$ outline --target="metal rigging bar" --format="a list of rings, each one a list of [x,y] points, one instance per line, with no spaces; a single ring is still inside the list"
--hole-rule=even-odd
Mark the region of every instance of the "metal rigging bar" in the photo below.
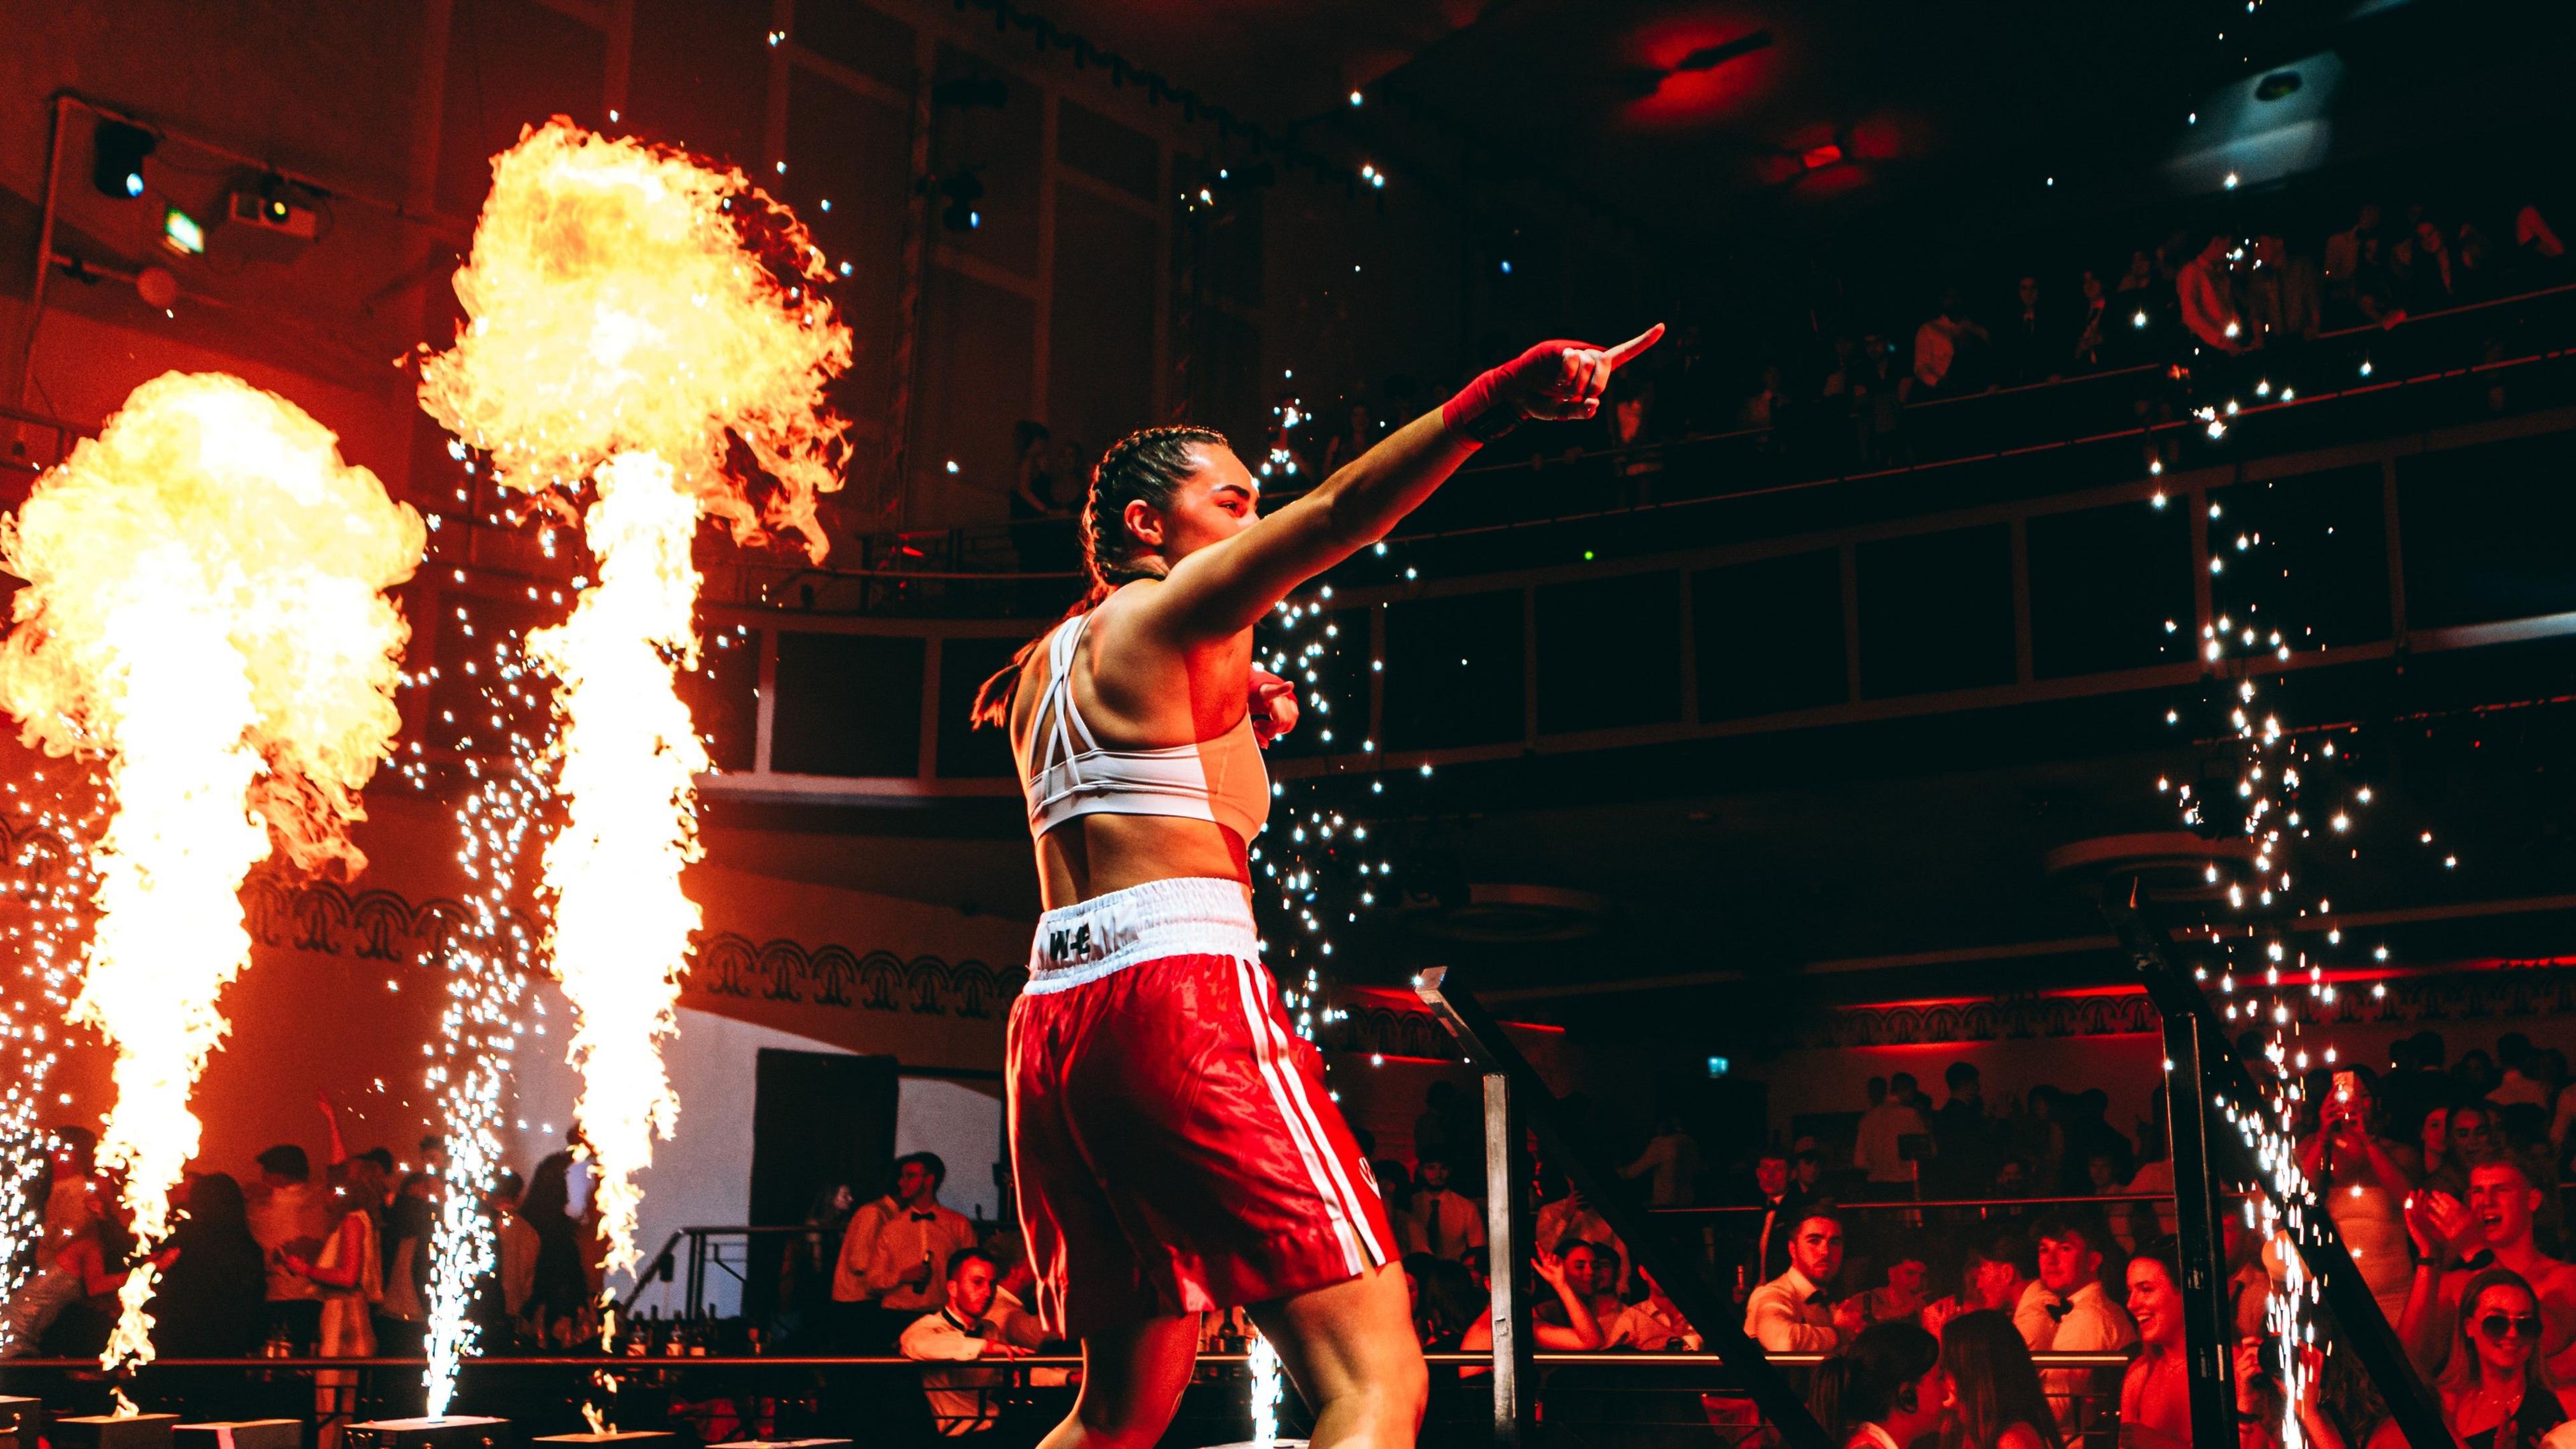
[[[2269,1111],[2201,986],[2171,955],[2173,943],[2136,877],[2113,877],[2100,894],[2099,905],[2164,1021],[2168,1057],[2168,1123],[2185,1262],[2184,1298],[2193,1354],[2193,1421],[2195,1442],[2234,1443],[2232,1326],[2219,1247],[2218,1205],[2206,1113],[2224,1103],[2241,1115]],[[2439,1409],[2380,1309],[2328,1214],[2319,1186],[2295,1204],[2275,1192],[2266,1173],[2248,1174],[2285,1217],[2297,1208],[2305,1229],[2289,1237],[2411,1449],[2443,1449],[2454,1442]],[[2220,1428],[2205,1427],[2204,1414],[2213,1415]]]
[[[1634,1262],[1652,1274],[1722,1364],[1740,1379],[1758,1409],[1791,1449],[1837,1449],[1789,1382],[1739,1326],[1739,1311],[1705,1278],[1693,1256],[1674,1252],[1645,1210],[1629,1205],[1624,1184],[1598,1155],[1598,1144],[1584,1140],[1574,1124],[1564,1120],[1560,1101],[1491,1016],[1469,993],[1447,982],[1448,967],[1423,971],[1415,992],[1453,1034],[1471,1062],[1491,1080],[1500,1077],[1509,1103],[1537,1134],[1549,1157],[1628,1246]],[[1498,1303],[1496,1332],[1497,1428],[1503,1428],[1506,1393],[1523,1402],[1529,1397],[1517,1380],[1515,1357],[1499,1351],[1506,1338]],[[1520,1194],[1527,1182],[1507,1180],[1488,1182],[1488,1198]],[[1488,1115],[1487,1137],[1513,1138],[1514,1124]],[[1493,1273],[1497,1286],[1516,1270],[1496,1246]]]

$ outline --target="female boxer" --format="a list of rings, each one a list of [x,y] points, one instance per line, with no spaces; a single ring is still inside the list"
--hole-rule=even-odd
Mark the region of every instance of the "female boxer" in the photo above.
[[[1024,786],[1045,910],[1008,1032],[1008,1111],[1019,1210],[1048,1326],[1083,1341],[1086,1369],[1075,1410],[1041,1447],[1150,1446],[1167,1426],[1193,1367],[1199,1314],[1245,1304],[1314,1409],[1317,1447],[1411,1445],[1426,1393],[1394,1236],[1362,1155],[1323,1086],[1317,1053],[1294,1034],[1257,950],[1246,852],[1271,803],[1260,747],[1294,720],[1294,692],[1251,667],[1254,625],[1293,589],[1385,535],[1477,450],[1521,419],[1595,416],[1613,371],[1658,339],[1660,326],[1614,350],[1550,341],[1483,375],[1449,402],[1386,438],[1292,503],[1261,516],[1258,485],[1218,432],[1191,426],[1148,428],[1115,444],[1097,465],[1081,529],[1093,587],[1081,605],[983,688],[975,718],[1009,728]]]

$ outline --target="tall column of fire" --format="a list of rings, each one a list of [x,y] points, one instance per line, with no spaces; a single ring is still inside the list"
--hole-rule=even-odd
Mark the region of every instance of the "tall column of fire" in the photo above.
[[[115,1048],[115,1100],[98,1148],[101,1161],[125,1174],[124,1203],[147,1250],[168,1235],[170,1196],[201,1137],[188,1100],[207,1056],[226,1030],[218,997],[250,959],[239,888],[276,842],[297,869],[361,868],[346,827],[363,816],[356,795],[389,752],[400,722],[393,696],[409,629],[386,591],[410,577],[425,551],[424,524],[367,470],[341,461],[333,434],[288,402],[229,376],[170,373],[137,389],[103,431],[43,478],[0,534],[0,562],[28,582],[13,602],[14,627],[0,650],[0,696],[32,746],[101,761],[113,811],[92,855],[95,918],[70,1019],[97,1028]],[[146,1362],[155,1272],[148,1258],[126,1280],[106,1363]]]
[[[455,288],[467,315],[453,347],[423,363],[422,405],[467,444],[488,454],[498,483],[581,512],[595,567],[567,624],[530,635],[530,656],[557,680],[553,787],[567,818],[542,855],[548,955],[577,1014],[569,1055],[584,1079],[576,1114],[593,1157],[612,1270],[634,1268],[639,1173],[675,1125],[678,1106],[659,1058],[699,912],[680,890],[680,869],[697,854],[692,778],[707,761],[673,677],[697,661],[693,615],[700,579],[690,551],[701,519],[720,520],[739,544],[792,537],[817,561],[824,549],[816,495],[839,487],[845,423],[825,403],[825,385],[850,362],[850,337],[819,294],[825,261],[795,218],[742,177],[677,151],[593,134],[558,118],[493,160],[494,182]],[[442,1243],[440,1271],[463,1251]]]

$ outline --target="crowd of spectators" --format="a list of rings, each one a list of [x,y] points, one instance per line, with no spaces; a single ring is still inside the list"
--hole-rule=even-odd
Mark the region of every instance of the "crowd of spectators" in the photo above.
[[[2158,242],[2040,260],[1935,288],[1924,312],[1853,302],[1862,289],[1823,281],[1794,329],[1751,329],[1681,316],[1660,346],[1617,375],[1608,407],[1584,427],[1526,430],[1491,449],[1488,460],[1610,452],[1618,500],[1651,501],[1673,443],[1725,436],[1803,477],[1900,467],[1973,443],[2000,445],[1991,426],[1924,433],[1923,406],[2099,375],[2132,377],[2107,416],[2097,395],[2066,416],[2090,427],[2166,423],[2263,382],[2268,393],[2310,383],[2306,346],[2322,333],[2355,328],[2396,329],[2412,318],[2576,280],[2564,243],[2536,195],[2525,190],[2458,207],[2373,200],[2327,215],[2282,200],[2257,224],[2172,229]],[[1396,376],[1371,384],[1309,386],[1272,398],[1262,439],[1240,438],[1245,461],[1272,492],[1293,492],[1329,473],[1444,395],[1457,379]],[[1008,501],[1018,568],[1059,573],[1079,566],[1069,522],[1080,509],[1090,463],[1105,440],[1057,438],[1040,422],[1018,423]],[[2181,455],[2175,438],[2148,442],[2148,463],[2172,466]],[[1482,350],[1499,354],[1511,344],[1496,336]]]
[[[1735,1295],[1741,1330],[1771,1352],[1827,1355],[1812,1381],[1814,1405],[1843,1442],[1907,1443],[1938,1428],[1970,1446],[2187,1445],[2189,1370],[2160,1119],[2126,1134],[2107,1123],[2107,1093],[2036,1087],[1997,1111],[1973,1065],[1947,1069],[1938,1103],[1907,1073],[1872,1080],[1851,1131],[1764,1147],[1747,1164],[1714,1164],[1677,1117],[1656,1117],[1616,1165],[1636,1208],[1725,1208],[1675,1241],[1699,1242]],[[2513,1031],[2456,1057],[2428,1030],[2396,1041],[2387,1068],[2318,1072],[2293,1145],[2377,1304],[2464,1441],[2576,1445],[2576,1273],[2559,1185],[2576,1120],[2567,1056]],[[164,1357],[416,1354],[425,1328],[430,1240],[446,1164],[440,1140],[423,1139],[415,1163],[348,1148],[325,1098],[326,1163],[287,1143],[259,1154],[254,1183],[205,1172],[184,1187],[185,1220],[157,1257],[154,1339]],[[1046,1346],[1025,1253],[1012,1229],[982,1227],[939,1202],[945,1164],[923,1152],[902,1158],[884,1195],[827,1188],[779,1263],[775,1312],[762,1328],[806,1350],[904,1356],[927,1364],[919,1388],[841,1409],[944,1438],[1016,1443],[1010,1361]],[[1482,1123],[1466,1095],[1441,1082],[1428,1094],[1405,1156],[1369,1154],[1395,1225],[1417,1330],[1426,1350],[1478,1352],[1493,1344]],[[586,1157],[571,1139],[526,1176],[508,1172],[485,1198],[499,1253],[475,1300],[487,1352],[598,1342],[601,1253]],[[1587,1197],[1542,1162],[1532,1212],[1537,1345],[1578,1351],[1698,1349],[1703,1336]],[[5,1356],[96,1354],[104,1344],[134,1251],[87,1131],[56,1129],[32,1271],[5,1307]],[[2357,1449],[2397,1442],[2386,1409],[2345,1352],[2315,1354],[2299,1401],[2285,1403],[2267,1306],[2288,1274],[2286,1251],[2233,1202],[2222,1218],[2243,1446],[2267,1444],[2287,1413],[2311,1443]],[[317,1374],[312,1411],[326,1449],[356,1406],[354,1373]],[[2128,1354],[2127,1369],[2034,1367],[2033,1352]],[[1207,1316],[1205,1346],[1239,1350],[1250,1330],[1240,1313]]]

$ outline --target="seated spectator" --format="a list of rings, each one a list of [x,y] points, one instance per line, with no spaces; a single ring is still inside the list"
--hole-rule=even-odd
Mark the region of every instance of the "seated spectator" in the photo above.
[[[1559,1243],[1555,1251],[1567,1286],[1566,1291],[1585,1297],[1593,1321],[1605,1335],[1623,1307],[1621,1297],[1614,1287],[1612,1257],[1601,1245],[1571,1237]],[[1543,1301],[1535,1306],[1534,1318],[1571,1327],[1573,1322],[1562,1304]]]
[[[2127,1272],[2129,1310],[2135,1317],[2141,1350],[2125,1372],[2120,1390],[2119,1419],[2121,1449],[2191,1449],[2189,1362],[2185,1334],[2185,1311],[2179,1288],[2179,1274],[2169,1242],[2148,1245],[2131,1259]]]
[[[1989,341],[1989,332],[1968,315],[1963,296],[1954,288],[1944,293],[1938,311],[1916,330],[1913,359],[1913,373],[1919,392],[1943,396],[1968,391],[1979,372],[1973,350]]]
[[[1405,1260],[1417,1334],[1425,1352],[1455,1351],[1480,1316],[1490,1313],[1490,1298],[1486,1289],[1463,1264],[1418,1253]]]
[[[1789,1237],[1811,1196],[1793,1187],[1788,1157],[1775,1151],[1765,1153],[1756,1161],[1754,1203],[1763,1209],[1744,1266],[1740,1270],[1738,1294],[1749,1294],[1750,1288],[1777,1276],[1787,1270]]]
[[[2516,210],[2514,221],[2514,239],[2516,248],[2523,258],[2524,272],[2534,283],[2545,285],[2557,280],[2563,269],[2566,252],[2564,245],[2536,204],[2526,202]]]
[[[2245,280],[2245,310],[2252,327],[2252,344],[2258,348],[2290,347],[2313,338],[2321,325],[2321,295],[2316,268],[2306,257],[2291,255],[2283,238],[2268,232],[2252,239],[2252,268]]]
[[[1870,1322],[1914,1319],[1925,1312],[1930,1301],[1924,1288],[1929,1270],[1920,1253],[1908,1247],[1899,1249],[1887,1268],[1885,1283],[1863,1295],[1863,1317]]]
[[[940,1308],[913,1321],[898,1337],[902,1356],[920,1362],[965,1363],[1026,1356],[1045,1339],[1044,1327],[1019,1302],[998,1290],[1000,1271],[994,1257],[971,1247],[951,1256],[945,1279],[945,1300]],[[1002,1407],[988,1391],[1007,1382],[1006,1371],[987,1369],[931,1369],[920,1376],[938,1434],[956,1440],[983,1435],[994,1429]]]
[[[2576,1404],[2576,1391],[2558,1390],[2541,1353],[2544,1316],[2531,1284],[2510,1268],[2494,1267],[2479,1272],[2464,1287],[2461,1301],[2465,1304],[2438,1387],[2445,1422],[2461,1443],[2480,1449],[2507,1444],[2559,1449],[2576,1442],[2576,1430],[2562,1429]]]
[[[1748,1299],[1743,1332],[1770,1352],[1831,1352],[1852,1341],[1865,1322],[1862,1305],[1857,1299],[1836,1302],[1831,1288],[1842,1267],[1845,1243],[1843,1222],[1830,1210],[1812,1210],[1796,1226],[1791,1237],[1791,1266],[1785,1274],[1756,1288]]]
[[[2408,312],[2417,314],[2449,308],[2469,300],[2466,277],[2461,272],[2443,227],[2428,219],[2418,219],[2410,236],[2401,239],[2391,254],[2391,268],[2398,281],[2398,299]],[[2470,1053],[2483,1059],[2483,1053]]]
[[[1650,1272],[1640,1268],[1637,1273],[1647,1293],[1639,1302],[1624,1305],[1604,1334],[1604,1348],[1627,1347],[1643,1352],[1661,1352],[1674,1349],[1696,1352],[1702,1348],[1702,1340]]]
[[[1625,1246],[1580,1190],[1570,1191],[1565,1197],[1544,1204],[1534,1217],[1534,1242],[1555,1246],[1575,1237],[1603,1248],[1612,1260],[1613,1272],[1608,1287],[1613,1291],[1624,1290],[1629,1272]]]
[[[1962,1301],[1968,1310],[1995,1310],[2011,1316],[2017,1313],[2026,1294],[2036,1281],[2036,1257],[2028,1238],[2015,1227],[2005,1226],[1992,1229],[1971,1245],[1968,1255]]]
[[[2017,281],[2014,305],[1998,332],[1996,346],[2002,379],[2007,384],[2026,385],[2060,376],[2066,348],[2054,307],[2043,305],[2040,285],[2035,275],[2024,275]]]
[[[2324,249],[2324,278],[2330,293],[2340,301],[2349,302],[2354,298],[2355,279],[2360,271],[2366,246],[2377,239],[2381,224],[2381,210],[2376,202],[2364,202],[2360,206],[2353,226],[2328,237]]]
[[[2079,287],[2081,301],[2073,334],[2071,363],[2077,371],[2090,372],[2110,365],[2118,346],[2114,339],[2120,335],[2111,310],[2109,293],[2098,274],[2089,268],[2082,272]]]
[[[1939,1333],[1942,1366],[1949,1376],[1956,1395],[1956,1449],[2063,1449],[2064,1441],[2050,1409],[2028,1349],[2006,1312],[1981,1308],[1950,1319]]]
[[[2495,1110],[2484,1101],[2481,1089],[2472,1099],[2454,1106],[2450,1115],[2450,1155],[2464,1185],[2469,1171],[2479,1164],[2496,1160],[2504,1154],[2495,1121]],[[2483,1053],[2472,1053],[2471,1057],[2482,1057]]]
[[[1481,1202],[1449,1187],[1450,1167],[1445,1157],[1436,1153],[1422,1157],[1417,1166],[1421,1181],[1399,1223],[1411,1251],[1454,1261],[1486,1243],[1485,1208]]]
[[[2222,235],[2211,235],[2195,256],[2176,274],[2177,303],[2185,327],[2203,348],[2225,355],[2234,356],[2247,346],[2242,321],[2234,300],[2228,267],[2229,239]]]
[[[1769,431],[1779,427],[1785,421],[1789,406],[1782,369],[1775,363],[1763,367],[1759,387],[1739,407],[1736,424],[1740,429]]]
[[[2038,1278],[2014,1310],[2015,1325],[2033,1351],[2100,1352],[2123,1350],[2138,1340],[2138,1329],[2128,1313],[2106,1293],[2101,1278],[2105,1238],[2103,1230],[2091,1220],[2058,1213],[2042,1220],[2036,1228]],[[2071,1436],[2081,1430],[2080,1414],[2096,1375],[2085,1369],[2057,1369],[2043,1375],[2051,1397],[2059,1406],[2059,1423]]]
[[[2430,1376],[2444,1369],[2458,1335],[2453,1331],[2467,1288],[2489,1266],[2512,1269],[2537,1294],[2547,1331],[2541,1347],[2553,1374],[2576,1370],[2576,1268],[2542,1254],[2533,1240],[2531,1215],[2542,1199],[2523,1166],[2508,1159],[2480,1163],[2469,1170],[2470,1191],[2467,1205],[2438,1190],[2418,1193],[2405,1218],[2420,1258],[2398,1330],[2420,1372]]]
[[[1555,1292],[1557,1313],[1550,1317],[1533,1314],[1533,1337],[1536,1347],[1556,1351],[1587,1351],[1602,1346],[1602,1331],[1594,1317],[1591,1293],[1574,1282],[1561,1258],[1542,1249],[1532,1264],[1540,1280]],[[1462,1337],[1459,1347],[1465,1353],[1489,1352],[1493,1348],[1491,1299],[1488,1295],[1481,1312]]]
[[[1853,1449],[1903,1449],[1942,1429],[1954,1397],[1953,1388],[1940,1362],[1940,1344],[1927,1331],[1907,1323],[1882,1323],[1860,1332],[1847,1351],[1827,1360],[1814,1372],[1809,1405],[1831,1440]]]

